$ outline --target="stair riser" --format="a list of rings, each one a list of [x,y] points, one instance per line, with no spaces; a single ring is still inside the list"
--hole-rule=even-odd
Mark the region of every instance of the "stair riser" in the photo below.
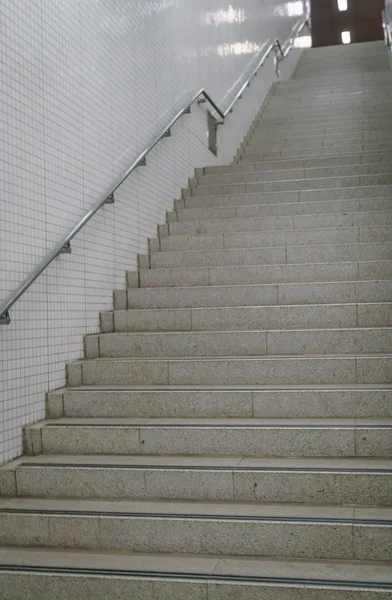
[[[343,122],[337,122],[333,124],[327,121],[321,121],[317,124],[301,125],[286,124],[280,127],[278,123],[273,126],[266,126],[262,119],[250,129],[246,140],[250,139],[250,136],[263,138],[270,136],[295,139],[309,139],[321,136],[344,137],[344,135],[359,134],[365,139],[369,137],[375,137],[379,134],[385,133],[388,128],[382,120],[370,120],[356,119]]]
[[[307,93],[312,94],[317,87],[318,93],[326,96],[333,95],[367,93],[374,93],[376,87],[380,94],[384,89],[387,90],[391,87],[391,79],[388,65],[384,72],[380,71],[371,73],[367,72],[365,77],[359,74],[354,74],[346,72],[341,74],[335,70],[332,80],[319,74],[313,75],[311,80],[300,70],[297,71],[295,78],[281,83],[274,89],[274,97],[289,97],[293,94]]]
[[[314,190],[344,188],[354,188],[360,186],[392,185],[392,174],[382,174],[378,175],[371,175],[340,177],[334,177],[314,179],[305,179],[281,181],[250,183],[241,183],[225,185],[199,186],[192,190],[192,196],[205,196],[237,194],[257,193],[280,192],[304,190]]]
[[[290,264],[255,266],[203,268],[183,269],[178,268],[172,269],[167,268],[151,270],[147,269],[140,271],[140,287],[171,287],[194,286],[236,285],[253,284],[297,283],[351,281],[363,281],[379,279],[391,279],[392,271],[392,261],[379,261],[377,262],[362,262],[311,264]]]
[[[280,82],[274,93],[281,94],[291,93],[297,89],[301,92],[307,91],[311,94],[317,86],[318,93],[348,93],[374,90],[375,83],[378,89],[385,86],[388,88],[391,84],[391,78],[388,64],[386,64],[384,70],[370,71],[367,64],[364,70],[360,73],[350,73],[346,71],[343,74],[340,70],[345,63],[345,58],[341,52],[333,74],[333,78],[329,79],[325,74],[326,70],[323,65],[322,74],[320,74],[320,56],[316,58],[317,50],[313,49],[315,59],[313,63],[319,62],[319,68],[318,73],[312,75],[311,79],[307,76],[307,72],[312,64],[311,56],[301,59],[301,66],[296,72],[294,78],[284,82]],[[378,61],[385,60],[385,47],[375,53]],[[366,55],[361,54],[360,60],[363,67],[368,55],[370,49],[366,51]],[[333,50],[339,47],[334,45]],[[324,53],[327,48],[323,48]]]
[[[285,150],[283,147],[281,150],[272,150],[260,152],[248,152],[242,156],[242,161],[247,162],[245,161],[255,162],[267,160],[286,159],[311,158],[312,154],[317,154],[318,157],[326,157],[338,154],[351,154],[349,155],[360,153],[379,152],[383,151],[389,153],[392,151],[392,143],[379,143],[374,145],[366,144],[356,144],[342,145],[338,147],[318,148],[316,153],[315,148]]]
[[[163,237],[160,242],[160,250],[164,252],[171,251],[188,251],[214,249],[220,250],[238,248],[249,248],[283,246],[312,246],[332,244],[342,244],[384,242],[392,241],[392,210],[388,215],[391,220],[391,227],[350,227],[346,224],[351,225],[352,221],[348,215],[341,215],[347,226],[335,229],[326,228],[312,230],[311,227],[294,231],[281,230],[249,232],[228,233],[212,235],[174,236]]]
[[[387,230],[392,222],[392,213],[388,210],[388,206],[392,202],[387,198],[360,200],[324,201],[310,203],[300,203],[254,206],[250,209],[260,214],[249,219],[243,218],[203,220],[194,222],[190,221],[170,222],[169,227],[163,226],[159,228],[162,249],[170,249],[166,245],[179,243],[173,237],[185,235],[197,236],[236,232],[265,231],[318,229],[323,228],[362,227],[362,240],[365,241],[367,231],[371,237],[371,228],[375,227],[380,233],[385,225]]]
[[[237,328],[241,330],[261,329],[290,329],[344,327],[375,327],[392,326],[392,303],[383,305],[378,304],[358,305],[334,305],[302,306],[214,308],[152,310],[134,310],[114,311],[114,331],[119,332],[158,331],[185,331],[232,330]]]
[[[48,418],[70,417],[77,418],[102,418],[106,417],[115,418],[133,417],[148,418],[213,418],[217,417],[248,418],[252,417],[267,418],[358,418],[365,417],[392,418],[392,391],[372,389],[356,390],[283,390],[249,391],[245,390],[231,391],[198,390],[120,391],[111,390],[93,391],[66,390],[61,398],[61,409],[57,394],[48,394]]]
[[[154,241],[152,249],[156,248],[163,251],[180,250],[191,250],[215,248],[220,249],[231,247],[243,248],[247,247],[283,245],[295,246],[319,243],[325,244],[332,243],[348,243],[354,241],[355,235],[358,242],[386,242],[391,239],[392,221],[392,211],[381,211],[346,214],[325,214],[318,216],[307,215],[303,217],[291,217],[287,216],[261,219],[246,219],[226,220],[221,223],[222,232],[208,232],[209,221],[201,223],[193,223],[193,233],[191,222],[173,223],[170,232],[170,236],[162,236],[160,240]],[[200,229],[207,229],[206,234],[200,233]],[[226,224],[227,230],[222,230]],[[346,206],[350,207],[349,201]]]
[[[220,175],[203,176],[198,178],[198,184],[202,186],[228,185],[250,183],[305,179],[312,179],[326,177],[343,177],[367,175],[373,175],[392,172],[392,165],[384,164],[375,165],[377,164],[363,165],[362,164],[351,166],[342,166],[305,169],[296,169],[272,171],[266,171],[258,173],[244,173]]]
[[[345,154],[341,154],[337,153],[335,156],[314,158],[298,159],[282,159],[258,162],[239,162],[223,166],[207,167],[196,172],[205,176],[235,173],[247,173],[277,170],[300,169],[307,169],[349,166],[377,164],[389,164],[391,160],[391,153],[383,153],[371,152],[373,153]]]
[[[310,142],[321,141],[328,142],[341,141],[347,139],[359,141],[385,141],[392,130],[387,124],[382,128],[382,124],[374,125],[362,124],[359,126],[350,123],[340,124],[334,126],[326,124],[319,124],[319,127],[304,127],[298,126],[294,129],[286,126],[282,127],[263,127],[261,119],[260,124],[249,131],[246,141],[258,141],[279,142],[283,141],[292,142]]]
[[[371,204],[373,210],[390,209],[390,202],[385,201],[376,203],[375,200],[382,198],[390,199],[392,191],[392,185],[377,185],[373,186],[349,187],[312,190],[262,192],[216,196],[185,197],[185,210],[180,203],[176,206],[180,209],[175,213],[168,213],[168,223],[175,221],[229,218],[253,217],[253,213],[260,206],[275,204],[280,205],[289,204],[289,207],[280,208],[280,214],[296,214],[301,208],[293,205],[297,203],[313,203],[321,209],[322,205],[316,205],[317,202],[352,200],[366,200],[363,206]],[[277,208],[263,208],[265,215],[267,210],[274,210],[275,215]],[[202,212],[212,208],[216,210],[204,212]],[[305,211],[309,207],[301,209]],[[227,210],[217,210],[223,208]]]
[[[339,282],[299,284],[289,284],[249,286],[237,286],[209,287],[131,289],[127,291],[116,293],[116,308],[121,309],[120,299],[127,294],[126,304],[123,308],[157,309],[162,308],[192,308],[226,306],[226,307],[241,306],[307,304],[369,302],[389,302],[392,297],[392,281],[376,281],[364,282]]]
[[[177,251],[152,253],[150,257],[151,269],[171,268],[210,267],[245,265],[266,265],[281,264],[324,263],[371,260],[392,260],[392,242],[374,242],[370,243],[334,244],[322,246],[315,245],[303,246],[280,246],[264,248],[236,248],[221,250],[190,251],[186,252]]]
[[[275,91],[272,98],[268,104],[268,108],[278,108],[276,109],[310,106],[308,107],[328,106],[332,104],[349,104],[353,106],[365,106],[372,107],[380,101],[380,90],[376,91],[373,87],[356,91],[347,91],[345,90],[337,91],[327,94],[324,89],[321,93],[309,93],[309,91],[297,90],[287,90],[283,93],[279,93],[279,89]],[[386,102],[392,98],[392,86],[383,84],[382,97]]]
[[[392,114],[391,106],[391,102],[380,102],[367,105],[344,103],[336,102],[338,103],[320,104],[315,104],[307,106],[302,106],[294,110],[292,107],[290,110],[290,117],[292,122],[302,118],[308,119],[313,118],[320,118],[321,120],[326,117],[334,117],[338,111],[350,111],[351,116],[359,116],[365,118],[374,116],[375,112],[379,115],[384,115],[387,121],[387,116]],[[281,118],[283,123],[288,116],[288,111],[286,107],[275,107],[271,104],[264,113],[264,119],[273,118],[277,119]]]
[[[347,140],[339,142],[310,142],[308,143],[294,142],[290,144],[284,141],[271,144],[266,140],[250,145],[245,146],[241,154],[243,161],[248,161],[250,156],[254,160],[254,155],[260,155],[262,160],[269,160],[279,158],[293,158],[293,153],[297,152],[297,157],[309,157],[313,154],[322,156],[329,155],[344,154],[369,153],[383,150],[390,153],[392,149],[391,137],[390,139],[380,142],[369,141],[367,140],[363,141]]]
[[[391,600],[392,592],[387,590],[366,590],[353,586],[340,589],[320,585],[282,584],[278,582],[271,585],[257,581],[248,583],[240,580],[227,583],[219,579],[215,580],[209,575],[204,578],[182,578],[180,573],[177,578],[161,579],[138,576],[104,575],[98,574],[91,576],[66,575],[60,572],[36,573],[14,571],[0,572],[0,584],[7,598],[17,597],[26,600],[53,600],[66,600],[70,598],[83,598],[87,600],[106,600],[113,597],[114,589],[117,598],[127,598],[149,600],[223,600],[289,600],[295,599],[308,600],[374,600]]]
[[[338,353],[346,354],[387,353],[392,349],[392,329],[316,330],[298,330],[298,325],[296,330],[246,331],[202,331],[167,333],[149,333],[103,334],[99,336],[87,336],[85,340],[86,358],[158,357],[195,356],[236,356],[289,355],[314,354],[318,355]]]
[[[129,469],[96,467],[91,469],[76,466],[60,468],[44,467],[19,467],[17,471],[17,483],[19,496],[27,496],[77,498],[87,498],[180,499],[195,500],[288,502],[338,504],[377,505],[392,506],[392,474],[344,472],[335,471],[313,472],[272,472],[256,470],[249,471],[210,469],[195,470],[191,468],[177,469],[164,468],[160,469],[145,468]]]
[[[375,124],[379,126],[388,121],[390,115],[390,111],[381,111],[377,115],[368,113],[364,114],[355,112],[343,115],[336,114],[327,114],[315,116],[308,113],[299,116],[295,119],[290,118],[290,116],[273,116],[264,112],[255,124],[256,126],[265,127],[266,129],[274,127],[281,128],[291,127],[298,128],[311,126],[325,128],[326,124],[330,125],[333,127],[341,124],[344,126],[360,123],[365,127],[369,124]]]
[[[391,534],[389,525],[373,526],[327,523],[305,523],[245,521],[229,521],[222,518],[204,520],[179,518],[120,517],[112,516],[44,515],[0,514],[0,541],[1,545],[90,549],[101,550],[119,550],[133,552],[216,554],[246,556],[343,559],[372,560],[387,560],[392,558],[392,552],[386,541]],[[21,527],[25,527],[22,535],[18,534]]]
[[[381,103],[379,97],[364,99],[359,101],[352,98],[336,97],[330,99],[316,100],[311,100],[303,96],[299,98],[291,97],[284,101],[280,101],[274,98],[267,106],[264,113],[265,117],[280,116],[285,118],[291,113],[294,121],[296,117],[307,116],[311,116],[317,114],[331,115],[342,114],[349,111],[355,114],[359,113],[371,116],[378,112],[387,113],[391,111],[392,96],[390,92],[384,92],[385,97]]]
[[[377,132],[372,135],[366,135],[358,133],[348,132],[346,134],[336,135],[324,134],[309,136],[294,135],[290,136],[283,134],[278,130],[272,135],[262,131],[250,137],[245,146],[246,152],[250,152],[260,148],[268,150],[280,149],[285,150],[295,149],[299,146],[304,149],[309,148],[313,149],[330,148],[359,144],[368,145],[372,147],[382,143],[390,143],[391,135],[386,132],[380,133]]]
[[[229,426],[219,428],[209,427],[151,427],[135,426],[131,427],[89,426],[69,426],[63,427],[45,426],[40,430],[42,437],[41,452],[45,454],[60,454],[149,455],[192,455],[190,454],[213,456],[232,455],[277,457],[390,457],[392,449],[392,429],[346,428],[305,429],[296,426],[294,421],[291,428],[256,428],[252,427],[236,428]],[[30,448],[29,428],[26,428],[26,447]],[[1,540],[1,512],[0,514],[0,544]]]
[[[336,109],[330,109],[326,107],[311,111],[299,112],[291,118],[287,118],[283,111],[278,111],[266,110],[262,115],[259,121],[255,123],[255,129],[261,132],[264,127],[268,130],[276,126],[276,133],[281,129],[284,130],[288,127],[295,125],[298,130],[302,125],[306,128],[310,126],[315,127],[318,123],[321,130],[325,129],[329,126],[334,130],[341,124],[347,127],[362,121],[365,131],[368,124],[382,125],[383,120],[387,128],[392,114],[390,103],[389,110],[384,110],[380,107],[380,113],[375,121],[375,114],[368,109],[362,109],[359,107],[345,108],[345,113],[350,112],[349,118],[345,119],[336,117]]]
[[[362,91],[361,95],[357,93],[352,93],[348,90],[339,94],[327,95],[318,93],[309,95],[307,91],[292,93],[286,96],[277,96],[273,95],[268,104],[266,110],[284,112],[286,117],[288,110],[294,115],[300,112],[304,112],[308,109],[314,111],[335,107],[349,108],[347,107],[360,108],[367,110],[378,107],[385,110],[391,109],[389,101],[392,97],[390,85],[383,87],[382,94],[377,94],[375,90]]]
[[[385,153],[381,154],[376,152],[374,153],[363,153],[351,155],[339,155],[323,158],[292,159],[271,161],[255,162],[241,162],[228,165],[211,167],[206,167],[197,172],[201,175],[212,176],[221,174],[240,173],[249,173],[275,170],[306,169],[335,167],[363,165],[378,164],[376,165],[384,164],[388,165],[392,159],[391,153]]]
[[[200,385],[201,380],[206,385],[302,385],[319,384],[392,383],[392,358],[380,357],[310,358],[306,357],[292,358],[269,358],[175,359],[140,359],[130,360],[108,359],[102,362],[90,361],[68,364],[68,380],[70,386],[92,385]]]

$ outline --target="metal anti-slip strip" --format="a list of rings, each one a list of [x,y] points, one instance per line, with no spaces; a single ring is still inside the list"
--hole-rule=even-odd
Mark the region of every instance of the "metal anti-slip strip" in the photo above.
[[[345,473],[349,474],[353,473],[376,474],[392,474],[392,469],[329,468],[324,468],[306,467],[302,468],[292,467],[264,467],[216,466],[178,465],[161,465],[137,464],[133,465],[121,464],[78,463],[32,463],[21,463],[18,467],[51,468],[74,468],[105,469],[117,469],[138,470],[142,469],[155,470],[173,470],[220,471],[246,471],[269,472],[297,472],[318,473],[322,472],[331,473]]]
[[[295,523],[306,524],[325,524],[362,525],[378,525],[392,526],[392,520],[366,519],[322,518],[302,518],[298,517],[262,516],[231,515],[221,514],[193,514],[171,513],[138,513],[114,511],[95,511],[79,510],[29,509],[7,508],[0,508],[0,514],[15,514],[49,516],[70,516],[120,518],[145,519],[167,519],[200,520],[213,521],[220,520],[227,521],[264,522],[268,523],[273,522]]]
[[[86,393],[105,393],[109,392],[130,393],[170,393],[187,392],[204,393],[208,392],[215,393],[230,393],[234,392],[245,393],[254,393],[275,392],[279,393],[290,392],[297,392],[301,393],[308,392],[321,392],[323,393],[347,391],[352,392],[387,391],[392,391],[392,388],[387,386],[381,387],[357,388],[354,389],[349,387],[329,388],[312,387],[304,388],[289,387],[273,388],[241,388],[228,386],[223,389],[205,388],[201,387],[200,389],[181,387],[177,387],[170,389],[165,389],[149,388],[145,389],[125,388],[124,389],[105,387],[104,389],[94,389],[72,388],[66,389],[65,393],[69,392]]]
[[[282,577],[263,577],[227,575],[211,575],[203,573],[184,573],[178,572],[127,570],[109,569],[100,569],[77,567],[58,567],[46,566],[44,567],[23,565],[5,564],[0,566],[0,572],[12,572],[31,573],[94,576],[105,576],[125,578],[134,577],[146,579],[198,580],[204,582],[223,583],[227,582],[240,583],[257,583],[271,585],[320,587],[339,588],[371,589],[392,590],[392,582],[379,582],[344,580],[310,579]]]
[[[190,424],[162,423],[155,423],[151,424],[143,423],[135,424],[105,423],[101,424],[93,423],[46,423],[43,427],[51,427],[60,428],[65,427],[104,428],[124,428],[128,429],[143,428],[182,428],[203,429],[207,428],[220,429],[313,429],[315,430],[322,429],[344,429],[348,430],[359,429],[392,429],[392,425],[356,425],[322,424],[318,425],[304,424],[236,424],[221,424],[223,423],[212,424],[188,423]]]

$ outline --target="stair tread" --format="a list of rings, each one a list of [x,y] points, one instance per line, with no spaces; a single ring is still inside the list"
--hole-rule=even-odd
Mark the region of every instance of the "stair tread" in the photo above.
[[[346,212],[348,211],[323,213],[297,213],[285,215],[278,215],[268,214],[263,216],[257,217],[258,220],[262,220],[280,217],[303,218],[316,216],[320,218],[334,215],[349,215],[351,216],[367,214],[390,214],[391,210],[363,210],[365,211]],[[322,203],[328,203],[345,202],[351,199],[333,200],[292,201],[275,203],[271,202],[260,204],[247,204],[246,207],[272,207],[283,206],[281,205],[298,207],[298,205],[304,206]],[[239,221],[251,218],[252,217],[248,217],[239,216],[226,219],[224,222]],[[220,218],[210,218],[206,219],[194,219],[202,224],[204,222],[208,223],[210,221],[220,220]],[[368,198],[360,198],[361,201],[377,200],[381,197],[370,197]],[[203,208],[228,208],[225,206],[207,206]],[[194,210],[195,206],[191,208],[182,208],[177,210]],[[229,208],[243,208],[243,206],[238,207],[231,205]]]
[[[366,327],[338,327],[306,328],[302,327],[297,329],[289,329],[285,328],[279,329],[237,329],[239,328],[224,330],[215,329],[201,330],[192,330],[176,331],[170,330],[148,331],[122,332],[116,332],[92,334],[92,335],[107,336],[118,336],[122,337],[129,336],[146,336],[150,337],[155,336],[162,336],[166,335],[177,336],[192,334],[199,335],[216,334],[245,333],[273,333],[275,334],[285,332],[292,334],[293,333],[302,331],[311,332],[322,332],[326,331],[330,332],[337,331],[353,332],[358,331],[377,331],[392,330],[392,326],[386,326]],[[290,305],[286,305],[285,306],[290,307]]]
[[[223,311],[227,310],[236,309],[240,310],[255,309],[288,310],[291,308],[302,308],[311,310],[314,307],[326,309],[333,307],[348,307],[359,306],[363,307],[372,306],[378,307],[387,306],[387,307],[392,306],[392,301],[376,302],[342,302],[319,304],[321,303],[297,304],[277,304],[273,305],[269,304],[241,305],[211,306],[186,308],[188,307],[156,308],[138,308],[116,309],[106,312],[113,312],[115,313],[124,311],[142,313],[160,312],[181,311],[205,311],[214,311],[218,309]],[[213,287],[221,287],[219,286],[210,286]],[[224,287],[232,287],[230,286],[221,286]]]
[[[302,286],[325,285],[339,284],[337,285],[373,284],[377,283],[381,280],[359,280],[342,280],[323,282],[325,281],[303,282],[271,283],[253,283],[246,284],[246,287],[254,288],[275,287],[279,285],[286,286]],[[148,286],[141,288],[128,287],[127,291],[133,292],[153,290],[157,290],[164,291],[176,289],[177,290],[183,289],[190,290],[201,289],[208,290],[212,289],[243,288],[245,284],[216,284],[206,286],[200,285],[196,287],[192,286],[180,285],[175,287],[171,286],[150,287]],[[288,306],[286,305],[274,304],[270,306]],[[392,281],[392,271],[391,273],[391,279],[383,280],[384,281]]]
[[[355,228],[360,228],[365,230],[382,229],[386,227],[392,227],[392,224],[387,223],[382,225],[371,225],[367,226],[363,225],[338,226],[324,227],[326,228],[319,227],[315,228],[311,227],[305,228],[270,229],[266,230],[243,230],[229,231],[226,233],[210,233],[188,234],[178,234],[174,237],[194,238],[207,237],[215,237],[225,235],[239,235],[243,234],[250,235],[256,235],[259,233],[265,234],[268,232],[269,235],[286,233],[298,233],[299,236],[302,233],[313,232],[311,233],[325,232],[329,233],[337,230],[340,232],[351,231]],[[293,215],[298,217],[311,217],[315,216],[314,214],[308,215]],[[373,212],[390,214],[390,211],[375,211]],[[236,221],[243,220],[243,218],[239,218],[237,219],[227,219],[228,222],[234,220]],[[317,219],[325,215],[317,214]],[[219,250],[228,250],[232,248],[222,248]],[[291,215],[283,215],[283,217],[290,217]],[[321,244],[324,245],[336,245],[334,244]],[[356,242],[359,243],[370,243],[368,242]],[[346,216],[345,212],[340,214]],[[338,213],[332,213],[334,216]],[[331,213],[327,213],[330,217]],[[385,242],[377,242],[381,244]],[[354,213],[348,213],[351,215]]]
[[[179,250],[161,250],[157,252],[150,252],[154,255],[156,254],[177,253],[191,254],[215,253],[222,253],[236,251],[252,251],[254,250],[259,251],[278,250],[282,248],[292,249],[293,248],[305,248],[308,246],[288,244],[287,245],[267,246],[261,247],[257,246],[253,247],[252,246],[241,248],[231,248],[205,249],[197,249],[187,250],[183,249]],[[347,247],[358,246],[362,247],[367,246],[390,246],[392,242],[390,241],[376,242],[358,242],[322,244],[313,244],[319,249],[339,246],[340,247]]]
[[[343,505],[339,506],[333,505],[282,503],[242,502],[219,501],[214,502],[181,500],[168,501],[162,500],[130,500],[108,499],[30,498],[19,497],[17,498],[0,500],[0,513],[12,511],[38,511],[42,513],[71,512],[79,513],[112,514],[121,513],[126,514],[186,516],[196,518],[200,516],[208,516],[222,519],[229,517],[278,519],[296,519],[310,521],[317,519],[318,521],[349,520],[354,522],[365,521],[389,521],[392,526],[392,507]]]
[[[333,175],[321,177],[307,178],[305,181],[303,178],[282,180],[277,182],[277,181],[248,182],[231,183],[223,184],[214,184],[198,185],[195,190],[205,187],[211,187],[224,185],[226,186],[262,184],[267,183],[279,183],[282,181],[286,184],[295,183],[300,183],[306,181],[309,183],[321,181],[327,181],[338,180],[342,178],[355,180],[359,177],[374,177],[391,176],[391,171],[386,168],[383,172],[375,174],[349,175]],[[248,148],[251,154],[258,146],[253,146]],[[260,141],[260,147],[266,148],[262,141]],[[282,143],[283,148],[285,145],[285,139]],[[190,196],[197,196],[197,193]],[[352,187],[362,187],[360,185]]]
[[[265,176],[271,173],[280,173],[282,169],[271,169],[269,170],[259,170],[261,171],[254,170],[249,173],[239,171],[236,174],[234,171],[230,173],[221,173],[200,175],[199,178],[200,186],[204,180],[204,177],[213,177],[211,178],[233,175],[233,174],[242,175],[248,175],[257,176],[261,175]],[[379,163],[370,163],[358,162],[358,164],[348,165],[342,165],[339,167],[324,167],[325,170],[338,168],[343,169],[349,169],[355,167],[365,170],[367,168],[379,168]],[[288,171],[296,171],[298,174],[318,170],[323,167],[298,167],[296,168],[287,168]],[[392,171],[385,166],[385,171],[382,173],[388,174]],[[277,180],[269,180],[267,179],[262,182],[271,182]],[[374,128],[367,131],[371,131],[378,132]],[[303,178],[301,177],[292,179],[300,180]],[[230,185],[230,183],[222,183],[222,185]],[[330,177],[338,177],[336,174]],[[292,137],[296,138],[295,133]],[[317,177],[311,178],[309,179],[314,179]],[[344,135],[344,131],[343,133],[340,135]],[[381,172],[376,174],[382,174]],[[345,177],[347,175],[341,175]],[[283,180],[287,182],[287,179]],[[362,128],[359,130],[363,131]]]
[[[220,356],[160,356],[156,357],[152,356],[140,357],[104,357],[78,360],[71,364],[91,363],[95,362],[100,363],[111,361],[129,362],[134,361],[169,361],[174,360],[195,361],[244,360],[250,361],[261,360],[299,360],[316,359],[329,360],[354,358],[392,358],[392,353],[384,353],[348,354],[317,354],[309,355],[305,354],[297,355],[270,355]]]
[[[60,419],[40,421],[38,425],[34,425],[31,427],[72,426],[76,425],[109,427],[114,426],[134,427],[132,426],[155,427],[181,426],[186,427],[218,427],[233,428],[237,427],[276,428],[284,427],[295,428],[311,428],[315,429],[329,427],[333,428],[337,427],[350,429],[355,428],[379,427],[392,428],[392,418],[312,418],[308,419],[302,418],[261,418],[257,417],[239,418],[235,417],[227,418],[222,417],[208,418],[164,418],[114,417],[64,417]]]
[[[392,584],[392,562],[296,559],[278,559],[247,557],[234,558],[222,555],[202,555],[130,553],[115,551],[93,551],[54,549],[0,547],[0,568],[4,570],[11,565],[16,568],[23,569],[46,568],[52,572],[63,569],[72,569],[74,574],[80,569],[91,571],[91,573],[103,571],[114,576],[123,572],[131,576],[139,577],[150,574],[173,575],[180,579],[186,576],[200,576],[212,581],[221,578],[242,578],[246,580],[267,580],[272,577],[278,584],[280,580],[304,581],[321,583],[336,582],[346,582],[351,588],[366,582],[386,584],[389,588]]]
[[[82,455],[46,454],[32,457],[24,456],[14,462],[15,468],[26,467],[64,466],[64,465],[77,467],[100,466],[104,468],[167,468],[192,469],[196,468],[207,469],[250,469],[293,470],[298,471],[312,469],[338,472],[342,470],[349,472],[362,471],[368,472],[383,471],[392,472],[392,460],[384,458],[354,457],[347,458],[323,457],[268,458],[239,456],[174,455]]]
[[[188,385],[174,386],[176,385],[110,385],[96,385],[70,386],[57,391],[63,392],[72,391],[85,392],[94,391],[103,391],[101,392],[114,391],[124,392],[133,391],[151,391],[155,392],[182,391],[198,392],[211,391],[239,391],[243,390],[252,391],[281,391],[285,392],[290,391],[351,391],[374,390],[392,390],[392,383],[386,383],[384,384],[342,384],[298,385],[237,385],[239,386],[231,385],[224,386],[214,385],[205,385],[201,384],[196,386]]]
[[[187,266],[156,267],[142,270],[142,273],[154,271],[166,272],[170,270],[174,270],[178,271],[183,270],[194,272],[196,268],[205,270],[212,269],[219,269],[238,268],[242,269],[247,268],[256,268],[260,267],[267,268],[272,268],[281,266],[290,267],[305,267],[311,265],[311,266],[334,265],[370,264],[374,263],[379,264],[379,263],[384,264],[392,263],[392,255],[390,259],[364,260],[357,260],[337,262],[328,262],[296,263],[295,262],[289,263],[247,264],[235,265]],[[258,252],[261,248],[256,248]],[[306,283],[304,282],[296,282],[299,283]],[[391,273],[391,279],[392,277],[392,271]]]

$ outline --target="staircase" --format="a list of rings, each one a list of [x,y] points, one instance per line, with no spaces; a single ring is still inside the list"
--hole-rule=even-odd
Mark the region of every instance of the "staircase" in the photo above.
[[[196,177],[150,244],[149,255],[140,257],[140,272],[127,274],[128,290],[115,293],[115,311],[101,314],[101,333],[85,337],[85,359],[68,365],[68,388],[48,394],[48,420],[25,429],[25,456],[0,469],[0,598],[8,599],[247,600],[382,600],[392,598],[392,77],[382,43],[306,50],[293,80],[277,85],[264,112],[257,118],[233,165],[197,169]]]

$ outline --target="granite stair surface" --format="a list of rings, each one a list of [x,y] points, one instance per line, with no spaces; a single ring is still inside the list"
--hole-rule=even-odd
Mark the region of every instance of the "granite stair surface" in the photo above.
[[[306,50],[292,79],[276,85],[267,105],[255,120],[232,164],[198,169],[143,256],[139,256],[139,270],[126,273],[127,289],[114,291],[114,310],[100,314],[100,333],[86,336],[84,359],[67,364],[67,387],[47,394],[47,420],[24,428],[24,456],[0,468],[0,599],[20,599],[241,600],[392,600],[392,78],[386,49],[380,42]]]

